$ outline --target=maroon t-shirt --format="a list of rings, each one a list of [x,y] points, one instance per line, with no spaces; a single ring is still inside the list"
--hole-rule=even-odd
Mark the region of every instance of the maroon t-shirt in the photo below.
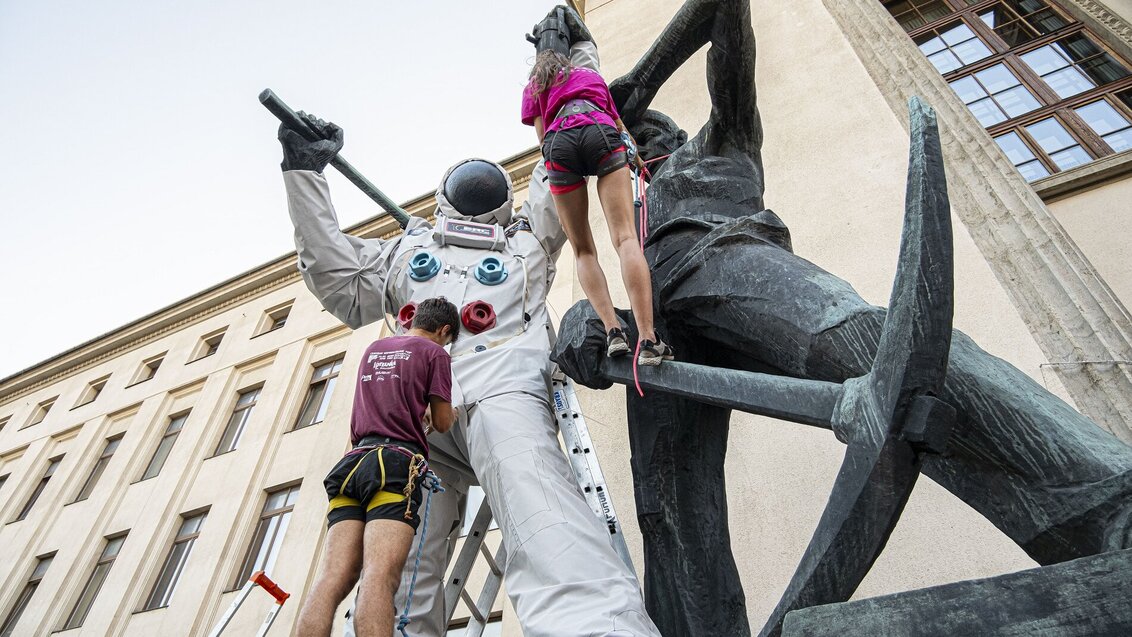
[[[371,344],[364,353],[359,370],[351,421],[352,443],[357,444],[364,436],[377,435],[417,444],[429,455],[423,419],[431,395],[447,401],[451,401],[451,357],[442,347],[423,337],[403,335],[381,339]]]

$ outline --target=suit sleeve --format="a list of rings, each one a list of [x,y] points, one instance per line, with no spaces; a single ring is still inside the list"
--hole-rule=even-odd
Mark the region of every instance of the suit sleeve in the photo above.
[[[287,194],[289,213],[294,226],[299,269],[308,288],[319,300],[325,309],[354,329],[383,318],[382,290],[400,238],[394,240],[364,239],[347,235],[341,231],[330,197],[328,185],[323,175],[313,171],[288,171],[283,173]]]

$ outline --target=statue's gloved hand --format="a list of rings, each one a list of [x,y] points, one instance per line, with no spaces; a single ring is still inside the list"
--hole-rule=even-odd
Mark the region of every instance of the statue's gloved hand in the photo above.
[[[587,299],[578,302],[567,311],[562,319],[557,340],[551,354],[551,359],[558,364],[561,369],[576,382],[593,389],[606,389],[613,384],[601,371],[601,366],[606,356],[606,337],[602,322]]]
[[[344,145],[344,131],[336,125],[300,111],[298,114],[321,139],[309,141],[299,134],[283,125],[279,127],[278,138],[283,148],[284,157],[281,165],[282,171],[309,170],[321,173],[329,162],[334,158]]]

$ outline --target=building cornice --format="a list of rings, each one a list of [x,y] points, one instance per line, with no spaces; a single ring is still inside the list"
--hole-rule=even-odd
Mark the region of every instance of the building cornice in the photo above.
[[[64,378],[81,372],[101,362],[142,346],[172,332],[206,319],[233,306],[268,293],[298,280],[297,253],[290,252],[145,316],[0,380],[0,404],[6,403]],[[402,232],[393,217],[381,213],[343,230],[348,234],[368,238],[378,237],[389,238]],[[510,173],[516,189],[527,183],[540,155],[538,148],[532,148],[506,158],[499,163]],[[412,216],[432,218],[435,208],[434,195],[430,192],[411,199],[402,205]]]

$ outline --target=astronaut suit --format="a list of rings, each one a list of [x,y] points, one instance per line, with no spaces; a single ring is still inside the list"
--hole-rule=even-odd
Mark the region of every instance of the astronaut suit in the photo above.
[[[510,177],[498,164],[472,158],[448,170],[435,195],[439,206],[436,227],[414,216],[401,236],[388,240],[358,238],[341,233],[324,176],[317,170],[289,169],[285,158],[284,177],[303,280],[326,309],[352,328],[384,320],[387,312],[396,315],[409,304],[442,295],[470,314],[478,333],[466,323],[452,349],[453,403],[461,408],[459,421],[447,435],[430,435],[431,463],[447,490],[433,496],[409,630],[415,637],[440,636],[446,634],[443,578],[459,530],[468,486],[479,479],[500,528],[507,555],[504,570],[504,585],[527,637],[660,635],[645,611],[637,578],[612,549],[609,535],[583,498],[559,443],[550,398],[550,351],[554,336],[545,301],[555,275],[555,262],[565,242],[541,164],[533,171],[528,200],[515,215]],[[497,239],[493,247],[461,245],[439,229],[460,230],[459,221],[494,224]],[[596,46],[579,41],[570,53],[574,64],[597,68]],[[412,564],[410,558],[398,593],[397,606],[403,609]]]

